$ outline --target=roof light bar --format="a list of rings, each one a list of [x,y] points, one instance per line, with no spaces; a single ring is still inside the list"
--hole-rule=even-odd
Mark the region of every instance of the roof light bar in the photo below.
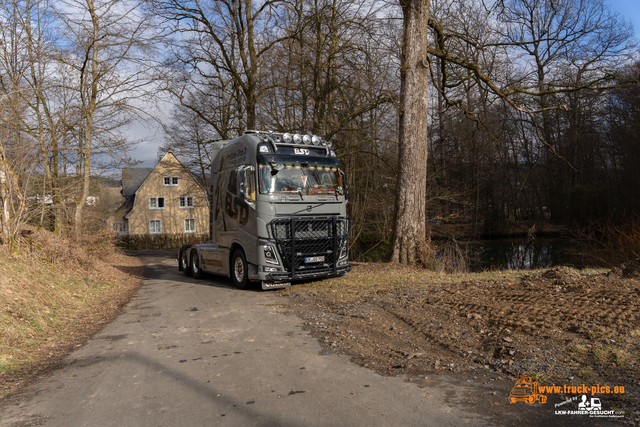
[[[309,134],[304,135],[287,133],[281,134],[275,134],[271,131],[267,133],[263,131],[247,130],[244,134],[256,134],[264,141],[270,143],[275,153],[277,153],[276,143],[291,143],[301,145],[312,145],[325,147],[328,156],[332,150],[328,150],[332,147],[332,142],[324,140],[323,138],[317,135]]]

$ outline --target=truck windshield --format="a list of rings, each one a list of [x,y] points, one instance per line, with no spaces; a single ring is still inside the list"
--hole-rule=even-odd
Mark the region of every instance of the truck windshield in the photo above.
[[[311,164],[289,163],[280,163],[276,164],[260,164],[259,168],[260,180],[260,194],[288,193],[319,194],[343,194],[342,180],[340,174],[340,169],[336,166],[330,166]]]

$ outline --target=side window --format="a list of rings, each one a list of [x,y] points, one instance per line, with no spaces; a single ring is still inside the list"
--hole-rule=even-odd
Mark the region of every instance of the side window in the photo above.
[[[234,195],[238,195],[238,182],[237,171],[232,169],[229,173],[228,183],[227,190],[230,193]]]

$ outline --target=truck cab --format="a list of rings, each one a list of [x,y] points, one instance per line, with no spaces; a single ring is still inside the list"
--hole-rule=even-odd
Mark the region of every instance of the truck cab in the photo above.
[[[293,281],[345,275],[352,268],[348,263],[348,245],[350,222],[345,210],[348,197],[345,176],[330,143],[316,136],[285,133],[249,131],[232,141],[219,141],[215,143],[212,155],[210,194],[210,244],[184,245],[179,251],[179,269],[198,278],[205,272],[230,277],[235,286],[242,289],[251,281],[261,282],[263,290],[290,286]]]

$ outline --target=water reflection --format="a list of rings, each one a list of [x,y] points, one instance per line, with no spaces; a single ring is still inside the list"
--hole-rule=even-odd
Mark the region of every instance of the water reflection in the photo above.
[[[441,259],[448,258],[450,264],[452,255],[457,258],[464,257],[467,268],[472,271],[493,270],[506,270],[539,269],[562,265],[568,265],[579,268],[584,267],[582,260],[576,255],[575,242],[562,239],[537,239],[533,240],[521,239],[498,239],[479,241],[456,245],[456,250],[452,252],[450,244],[440,244],[436,256]]]

